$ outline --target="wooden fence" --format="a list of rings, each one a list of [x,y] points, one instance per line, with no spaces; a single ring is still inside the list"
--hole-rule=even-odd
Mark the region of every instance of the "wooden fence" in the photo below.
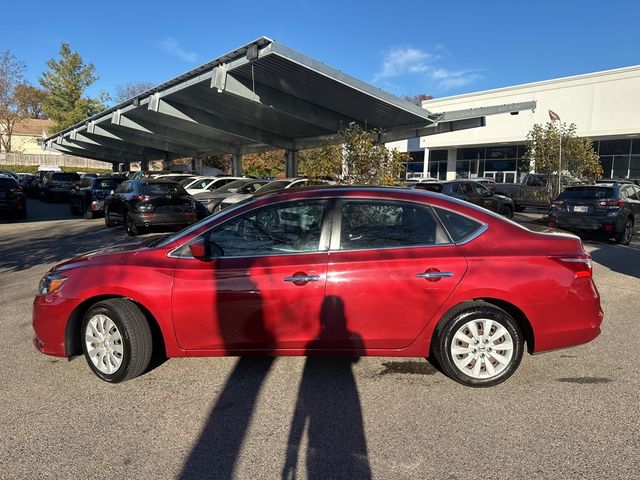
[[[107,169],[111,170],[112,166],[111,162],[104,162],[70,155],[36,154],[4,153],[0,153],[0,164],[12,166],[23,165],[46,165],[64,167],[91,168]]]

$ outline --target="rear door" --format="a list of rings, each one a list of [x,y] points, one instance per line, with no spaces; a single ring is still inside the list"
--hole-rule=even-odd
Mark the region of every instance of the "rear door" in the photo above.
[[[324,316],[323,334],[314,344],[316,348],[331,349],[365,349],[388,348],[400,349],[410,345],[434,316],[464,276],[468,264],[457,246],[452,243],[429,207],[422,204],[387,200],[343,200],[337,203],[328,265],[325,306],[333,310]]]

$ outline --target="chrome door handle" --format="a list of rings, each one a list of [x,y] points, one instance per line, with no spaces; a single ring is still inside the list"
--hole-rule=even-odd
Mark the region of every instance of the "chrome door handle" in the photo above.
[[[285,277],[282,281],[295,283],[298,282],[303,282],[318,281],[320,280],[320,276],[316,275],[309,276],[305,275],[306,276],[297,276]]]
[[[452,272],[430,271],[422,273],[416,274],[416,277],[420,278],[431,279],[436,279],[453,277],[453,272]]]

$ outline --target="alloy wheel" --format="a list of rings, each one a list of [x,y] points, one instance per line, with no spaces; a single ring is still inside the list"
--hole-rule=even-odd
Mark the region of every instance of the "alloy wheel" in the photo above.
[[[455,366],[464,374],[476,379],[488,379],[498,376],[510,365],[514,351],[514,344],[511,335],[503,325],[493,320],[480,318],[465,323],[454,334],[451,344],[451,355]]]
[[[88,320],[85,332],[85,336],[86,350],[89,357],[96,369],[105,374],[111,375],[119,369],[122,363],[124,352],[122,335],[113,320],[106,315],[102,314],[96,314]]]

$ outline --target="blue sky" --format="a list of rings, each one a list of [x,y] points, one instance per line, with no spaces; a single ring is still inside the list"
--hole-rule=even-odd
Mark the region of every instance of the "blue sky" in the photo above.
[[[146,1],[123,1],[95,2],[85,1],[10,3],[3,8],[5,20],[0,35],[0,50],[8,49],[28,66],[27,78],[35,84],[48,59],[57,56],[60,43],[64,41],[94,65],[100,78],[88,93],[113,92],[116,86],[138,81],[161,83],[264,35],[397,95],[425,93],[440,97],[559,77],[640,64],[640,4],[633,1],[539,1],[534,2],[461,0],[444,2],[416,1],[337,1],[236,2]]]

